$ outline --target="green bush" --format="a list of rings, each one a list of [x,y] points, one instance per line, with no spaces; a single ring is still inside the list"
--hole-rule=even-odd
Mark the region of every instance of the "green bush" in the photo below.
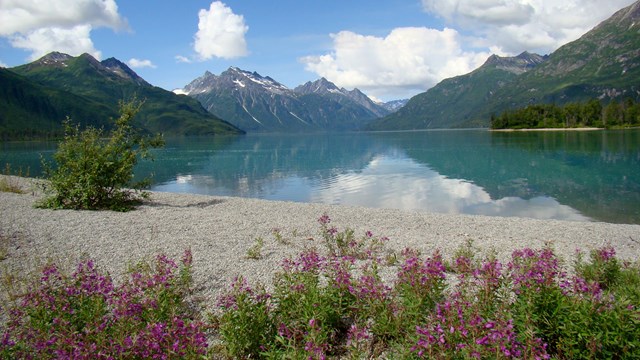
[[[150,148],[163,146],[163,140],[159,137],[152,138],[140,135],[132,125],[133,119],[143,104],[134,98],[131,102],[120,102],[120,117],[116,120],[114,129],[105,137],[104,130],[91,127],[81,130],[77,125],[73,126],[68,118],[65,122],[65,136],[54,155],[58,167],[54,169],[47,163],[43,163],[46,177],[50,180],[44,191],[54,194],[44,200],[39,206],[47,208],[84,209],[107,209],[127,212],[149,194],[140,190],[149,185],[149,179],[133,183],[133,170],[139,158],[148,158]]]

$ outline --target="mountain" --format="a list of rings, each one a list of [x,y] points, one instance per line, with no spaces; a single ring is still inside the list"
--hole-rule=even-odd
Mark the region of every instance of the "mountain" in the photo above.
[[[397,100],[394,100],[382,103],[379,104],[390,112],[394,112],[405,106],[409,100],[410,99],[401,99]]]
[[[109,125],[105,119],[94,119],[94,114],[98,113],[107,114],[113,116],[117,115],[112,109],[106,106],[68,92],[37,84],[24,77],[5,69],[0,68],[0,138],[4,140],[30,138],[58,137],[62,135],[61,121],[68,116],[77,120],[83,126],[90,124],[100,127]]]
[[[268,76],[264,77],[257,73],[243,70],[236,67],[231,67],[218,76],[207,71],[204,75],[194,80],[182,89],[173,92],[188,95],[196,99],[211,113],[221,117],[238,127],[249,132],[288,132],[350,130],[359,129],[374,119],[388,113],[385,109],[372,102],[368,97],[356,89],[349,91],[337,88],[334,84],[324,79],[302,85],[292,90]]]
[[[118,117],[118,101],[131,99],[134,95],[139,99],[144,100],[144,104],[136,118],[136,125],[151,133],[161,132],[170,135],[215,134],[238,134],[242,131],[209,113],[196,101],[190,97],[177,95],[169,91],[151,85],[139,76],[125,64],[112,57],[100,62],[87,53],[76,57],[61,53],[53,52],[31,63],[8,69],[4,79],[13,89],[22,89],[23,95],[10,95],[4,94],[3,98],[7,103],[11,101],[14,114],[21,113],[16,108],[23,107],[22,113],[39,113],[40,121],[44,121],[54,130],[59,128],[62,120],[68,115],[75,121],[96,126],[109,126],[111,118]],[[22,103],[18,101],[20,97],[32,99]],[[43,106],[49,110],[43,112],[38,109]],[[23,125],[27,127],[32,126],[28,121]],[[47,99],[48,94],[54,94],[53,98]]]
[[[630,6],[619,11],[580,38],[563,46],[545,58],[532,54],[524,53],[515,58],[490,57],[484,65],[468,74],[445,80],[426,92],[415,96],[399,111],[372,123],[369,128],[379,130],[470,127],[488,127],[491,115],[537,103],[554,103],[560,105],[571,102],[580,102],[595,98],[605,103],[612,99],[620,100],[629,97],[640,100],[640,15],[640,0]]]
[[[533,54],[526,51],[515,57],[502,57],[495,55],[490,56],[483,66],[488,67],[492,67],[496,69],[505,71],[514,74],[519,75],[535,68],[546,60],[548,56],[541,56],[537,54]]]
[[[444,80],[426,92],[415,96],[408,101],[406,105],[390,115],[372,122],[368,128],[372,130],[407,130],[414,129],[455,127],[474,119],[477,109],[485,104],[498,89],[513,81],[521,74],[525,73],[545,61],[545,57],[525,52],[515,57],[501,57],[493,54],[482,66],[468,74]]]
[[[354,103],[361,106],[365,109],[369,111],[371,116],[380,117],[388,114],[388,111],[384,107],[379,105],[374,102],[357,88],[353,90],[349,91],[344,88],[339,88],[333,83],[323,77],[313,82],[308,82],[293,89],[296,94],[303,95],[319,95],[337,102],[346,106],[350,106]]]

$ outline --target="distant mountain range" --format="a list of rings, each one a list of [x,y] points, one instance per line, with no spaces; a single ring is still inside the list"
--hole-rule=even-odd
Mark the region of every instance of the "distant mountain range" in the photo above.
[[[206,111],[196,100],[186,96],[181,96],[149,84],[126,65],[115,58],[110,58],[100,62],[90,55],[85,54],[75,57],[65,54],[53,52],[31,63],[8,69],[0,69],[0,138],[24,138],[54,136],[59,136],[62,130],[61,123],[69,115],[73,121],[81,124],[107,128],[111,126],[111,119],[117,117],[119,101],[130,99],[134,96],[145,102],[135,121],[138,127],[152,133],[160,132],[175,135],[208,134],[241,134],[241,130]]]
[[[292,90],[270,77],[247,71],[235,67],[231,67],[217,76],[209,72],[194,80],[182,89],[174,90],[177,94],[186,94],[198,100],[210,112],[249,132],[280,132],[358,130],[376,118],[387,115],[391,112],[382,105],[374,102],[358,89],[349,91],[338,87],[324,78],[301,85]]]
[[[577,40],[563,46],[548,56],[544,57],[526,52],[514,58],[491,57],[479,68],[468,74],[444,80],[424,93],[415,96],[402,108],[396,112],[371,123],[367,128],[371,130],[390,130],[469,127],[488,127],[491,115],[500,113],[505,110],[523,107],[531,104],[546,103],[564,104],[570,102],[578,102],[596,98],[606,103],[610,99],[623,99],[627,96],[640,101],[640,0],[630,6],[619,11]]]

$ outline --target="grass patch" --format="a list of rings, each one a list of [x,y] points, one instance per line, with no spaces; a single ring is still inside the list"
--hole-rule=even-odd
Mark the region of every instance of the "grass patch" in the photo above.
[[[24,177],[29,177],[29,170],[24,171],[20,167],[17,172],[14,173],[11,168],[11,165],[7,163],[3,172],[4,176],[0,177],[0,192],[8,192],[21,194],[26,193],[19,184],[18,180],[11,176]]]
[[[264,239],[261,237],[257,237],[255,240],[253,245],[248,249],[247,248],[246,256],[247,258],[257,260],[261,259],[263,256],[262,251],[264,247]]]
[[[9,252],[10,241],[10,237],[0,232],[0,261],[2,261],[8,258]]]

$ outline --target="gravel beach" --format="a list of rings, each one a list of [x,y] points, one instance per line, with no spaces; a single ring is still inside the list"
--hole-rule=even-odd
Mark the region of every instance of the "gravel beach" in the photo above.
[[[34,204],[41,195],[30,179],[10,177],[10,181],[21,186],[27,193],[23,194],[0,192],[0,233],[4,236],[5,259],[0,261],[0,268],[11,273],[28,273],[47,260],[53,260],[71,267],[84,255],[93,258],[98,266],[114,276],[120,276],[129,264],[163,253],[178,259],[186,248],[191,248],[194,259],[194,281],[199,292],[210,304],[235,275],[244,275],[252,282],[259,281],[268,285],[283,258],[294,255],[306,247],[322,248],[318,218],[326,213],[338,229],[352,228],[359,237],[369,230],[375,235],[388,237],[387,251],[400,251],[408,246],[427,254],[438,248],[447,258],[470,239],[480,251],[494,251],[501,260],[508,260],[512,250],[525,247],[540,248],[549,243],[566,262],[573,261],[577,248],[587,251],[608,244],[614,246],[620,259],[635,261],[640,258],[640,225],[626,225],[595,222],[578,222],[528,219],[524,218],[456,215],[305,203],[270,201],[253,199],[154,192],[142,206],[131,212],[52,210],[34,208]],[[258,238],[264,239],[261,259],[247,258],[247,250],[253,246]]]

